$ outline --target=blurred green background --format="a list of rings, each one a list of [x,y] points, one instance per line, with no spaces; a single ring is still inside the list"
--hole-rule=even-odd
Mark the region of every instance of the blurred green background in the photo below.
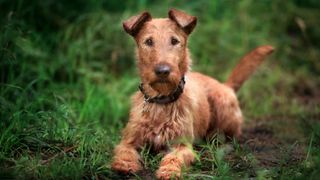
[[[132,0],[121,1],[111,0],[77,0],[71,1],[49,0],[36,1],[16,0],[0,0],[0,153],[0,178],[82,178],[93,179],[126,178],[111,172],[109,164],[114,146],[119,142],[121,131],[127,121],[131,94],[136,91],[139,81],[135,65],[135,44],[132,38],[122,30],[122,21],[144,10],[148,10],[155,17],[166,17],[169,9],[173,7],[187,12],[198,17],[198,25],[188,41],[193,60],[193,70],[202,72],[224,81],[243,54],[260,45],[269,44],[275,47],[276,51],[268,60],[242,88],[239,93],[240,102],[248,125],[262,121],[268,121],[277,132],[287,132],[286,137],[291,137],[293,141],[283,146],[290,146],[298,141],[304,147],[303,157],[294,170],[288,166],[276,165],[270,168],[261,167],[254,164],[254,160],[246,163],[255,168],[253,175],[246,172],[245,168],[239,171],[234,169],[230,162],[226,161],[222,167],[217,154],[207,161],[213,163],[215,168],[211,171],[205,171],[207,164],[198,162],[190,172],[197,174],[205,174],[204,178],[223,177],[255,177],[272,178],[277,177],[315,178],[319,173],[320,155],[319,151],[320,139],[320,88],[320,0],[290,1],[276,0],[209,1],[205,0],[192,1],[186,0],[175,1],[169,0],[162,1]],[[159,158],[146,157],[145,168],[155,171]],[[210,153],[220,153],[219,147]],[[287,123],[282,125],[276,120],[283,120]],[[292,128],[288,128],[288,124],[295,124]]]

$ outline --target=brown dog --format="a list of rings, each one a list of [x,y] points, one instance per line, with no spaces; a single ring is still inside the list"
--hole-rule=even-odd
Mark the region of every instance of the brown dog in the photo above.
[[[140,91],[133,96],[129,122],[124,130],[121,142],[114,150],[113,169],[124,173],[135,172],[142,169],[140,157],[138,151],[146,144],[151,145],[155,151],[168,150],[161,162],[156,174],[158,179],[169,179],[174,176],[180,177],[182,167],[190,165],[195,159],[191,144],[194,140],[207,137],[219,130],[232,137],[240,137],[243,118],[235,92],[273,50],[272,46],[263,46],[257,48],[245,56],[233,71],[226,83],[221,83],[214,79],[199,73],[190,72],[190,65],[191,61],[187,45],[188,36],[196,26],[197,18],[180,11],[172,9],[169,13],[169,18],[153,19],[148,12],[144,12],[127,20],[123,24],[125,31],[134,37],[137,45],[138,68],[141,80]]]

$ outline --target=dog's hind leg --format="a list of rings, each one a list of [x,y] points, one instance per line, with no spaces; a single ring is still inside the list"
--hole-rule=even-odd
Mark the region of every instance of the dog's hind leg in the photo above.
[[[211,103],[213,107],[214,119],[214,123],[211,123],[215,126],[214,129],[222,130],[225,134],[227,136],[231,138],[234,137],[239,137],[241,134],[241,127],[243,122],[243,118],[242,114],[235,92],[230,88],[226,86],[221,84],[214,89],[210,95],[210,100],[212,101]]]

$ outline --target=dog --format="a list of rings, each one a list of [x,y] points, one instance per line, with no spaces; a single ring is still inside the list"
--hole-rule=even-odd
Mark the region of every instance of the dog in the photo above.
[[[258,47],[243,57],[233,71],[225,83],[221,83],[210,77],[190,70],[191,61],[187,45],[188,37],[197,24],[197,18],[182,11],[171,9],[168,14],[168,18],[152,18],[148,12],[143,12],[126,20],[123,24],[124,30],[135,39],[137,47],[136,52],[139,75],[141,79],[140,90],[133,95],[129,120],[123,132],[120,144],[115,147],[113,161],[111,165],[113,170],[124,173],[134,173],[142,169],[142,161],[138,151],[146,145],[150,145],[156,152],[166,151],[155,176],[159,179],[169,179],[173,177],[177,178],[181,177],[181,171],[183,167],[188,167],[195,159],[195,155],[192,149],[192,143],[197,139],[208,138],[218,131],[223,132],[226,136],[238,138],[241,134],[241,127],[243,123],[243,116],[237,99],[236,92],[268,55],[273,52],[273,47],[268,45]]]

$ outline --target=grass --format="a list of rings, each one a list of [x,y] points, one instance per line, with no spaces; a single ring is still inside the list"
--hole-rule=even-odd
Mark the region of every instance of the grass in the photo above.
[[[267,179],[271,178],[284,179],[316,179],[320,173],[320,130],[319,85],[320,65],[319,60],[320,50],[320,4],[314,0],[302,1],[254,1],[250,0],[236,1],[154,1],[124,1],[120,4],[116,1],[83,1],[79,0],[71,2],[44,0],[37,2],[19,1],[0,1],[0,48],[0,178],[44,179],[69,178],[103,179],[130,178],[114,173],[110,168],[113,147],[119,142],[121,131],[127,121],[131,94],[136,91],[139,81],[135,67],[134,42],[122,29],[121,22],[127,18],[145,9],[149,10],[154,17],[163,17],[171,6],[181,9],[199,17],[198,26],[190,38],[189,46],[193,59],[194,69],[224,81],[241,56],[258,45],[271,44],[276,47],[275,53],[244,86],[238,94],[246,120],[244,140],[227,144],[220,142],[219,138],[209,142],[202,142],[194,148],[199,160],[182,175],[187,179],[224,179],[247,178]],[[152,155],[147,147],[140,153],[145,160],[145,171],[132,177],[142,179],[153,176],[161,157]]]

